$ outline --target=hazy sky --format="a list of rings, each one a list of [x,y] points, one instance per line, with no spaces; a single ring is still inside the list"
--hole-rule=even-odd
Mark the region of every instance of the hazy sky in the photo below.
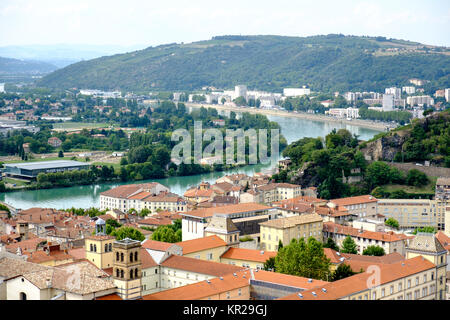
[[[217,1],[211,0],[167,0],[161,1],[143,0],[0,0],[0,46],[36,44],[75,44],[156,45],[175,42],[189,42],[209,39],[214,35],[237,34],[249,35],[262,34],[301,36],[334,33],[358,35],[383,36],[420,42],[428,44],[450,46],[450,0],[378,0],[374,1],[332,0],[328,1],[280,0],[238,0]]]

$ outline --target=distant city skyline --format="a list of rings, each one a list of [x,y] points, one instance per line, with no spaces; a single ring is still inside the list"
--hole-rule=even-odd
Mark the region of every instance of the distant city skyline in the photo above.
[[[0,4],[0,47],[9,46],[69,44],[82,45],[106,45],[147,47],[176,42],[192,42],[209,39],[213,36],[222,35],[257,35],[308,36],[333,33],[361,36],[382,36],[441,46],[450,46],[450,2],[445,0],[417,1],[357,1],[353,0],[331,1],[294,1],[280,0],[276,2],[263,0],[257,1],[242,1],[230,0],[220,5],[203,0],[188,2],[177,0],[162,2],[99,0],[94,1],[80,0],[59,1],[55,0],[2,0]]]

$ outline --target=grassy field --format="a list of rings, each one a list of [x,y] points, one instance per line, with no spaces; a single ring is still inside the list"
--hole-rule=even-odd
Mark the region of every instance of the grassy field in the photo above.
[[[57,123],[53,124],[54,129],[76,130],[80,130],[85,128],[88,129],[102,128],[106,128],[110,126],[108,123],[92,123],[72,122],[64,122],[60,123]]]
[[[63,158],[58,157],[54,157],[44,158],[36,157],[36,158],[25,161],[23,160],[16,160],[6,161],[2,163],[14,163],[31,162],[45,161],[62,160],[71,160],[72,157],[61,157]]]
[[[396,184],[388,185],[384,185],[383,187],[386,191],[391,192],[398,190],[402,190],[408,193],[435,193],[435,187],[437,179],[437,177],[429,177],[430,181],[430,183],[425,186],[421,187],[417,187],[404,185],[394,185]]]
[[[3,180],[5,183],[14,184],[19,187],[20,186],[25,186],[29,184],[29,183],[23,180],[15,179],[8,177],[4,177]]]

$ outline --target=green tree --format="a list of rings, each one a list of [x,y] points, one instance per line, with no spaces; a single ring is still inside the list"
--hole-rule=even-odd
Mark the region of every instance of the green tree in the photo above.
[[[388,218],[385,222],[385,225],[397,229],[399,228],[399,223],[396,219],[392,218]]]
[[[356,274],[351,268],[349,265],[343,263],[341,264],[340,264],[332,274],[331,279],[331,281],[335,281],[346,278],[355,274]]]
[[[344,253],[357,254],[357,248],[356,244],[349,234],[348,234],[344,240],[343,239],[342,246],[340,252]]]
[[[146,238],[145,237],[140,231],[134,228],[125,226],[123,226],[119,228],[112,231],[111,234],[112,236],[116,237],[116,240],[122,240],[126,238],[129,238],[135,240],[142,241]]]
[[[332,238],[328,238],[326,243],[323,246],[324,248],[328,248],[332,249],[336,251],[339,251],[339,248],[335,242]]]
[[[430,226],[424,226],[426,227],[417,228],[412,232],[415,236],[418,232],[430,233],[434,233],[432,234],[436,233],[436,229],[434,227]]]
[[[61,149],[58,153],[58,157],[63,158],[64,156],[63,152]]]
[[[374,245],[370,245],[370,246],[363,250],[363,255],[374,256],[381,256],[385,255],[385,251],[382,247]]]
[[[309,278],[327,280],[330,274],[329,273],[330,261],[324,253],[322,244],[311,236],[306,242],[302,237],[298,241],[294,238],[289,245],[285,246],[279,250],[275,259],[275,269],[281,273],[300,276]]]
[[[157,241],[173,243],[179,242],[182,240],[181,237],[181,232],[177,232],[180,230],[175,231],[171,226],[159,226],[153,233],[151,239]]]
[[[282,247],[283,249],[283,244],[280,238],[278,245],[278,250],[279,252]]]
[[[266,260],[264,264],[263,269],[267,271],[276,271],[275,266],[275,257],[270,257],[270,258]]]
[[[427,175],[424,173],[416,169],[410,169],[408,173],[406,179],[406,183],[411,186],[415,186],[419,187],[428,184],[429,181]]]

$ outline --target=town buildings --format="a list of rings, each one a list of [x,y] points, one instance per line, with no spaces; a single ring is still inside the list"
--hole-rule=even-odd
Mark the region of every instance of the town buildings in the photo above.
[[[323,219],[318,215],[314,213],[309,214],[305,214],[284,218],[280,218],[261,223],[260,222],[261,230],[261,250],[269,250],[278,251],[280,240],[283,245],[288,245],[292,239],[297,239],[304,238],[306,241],[309,237],[313,237],[322,243],[323,238],[322,234],[323,226]]]

